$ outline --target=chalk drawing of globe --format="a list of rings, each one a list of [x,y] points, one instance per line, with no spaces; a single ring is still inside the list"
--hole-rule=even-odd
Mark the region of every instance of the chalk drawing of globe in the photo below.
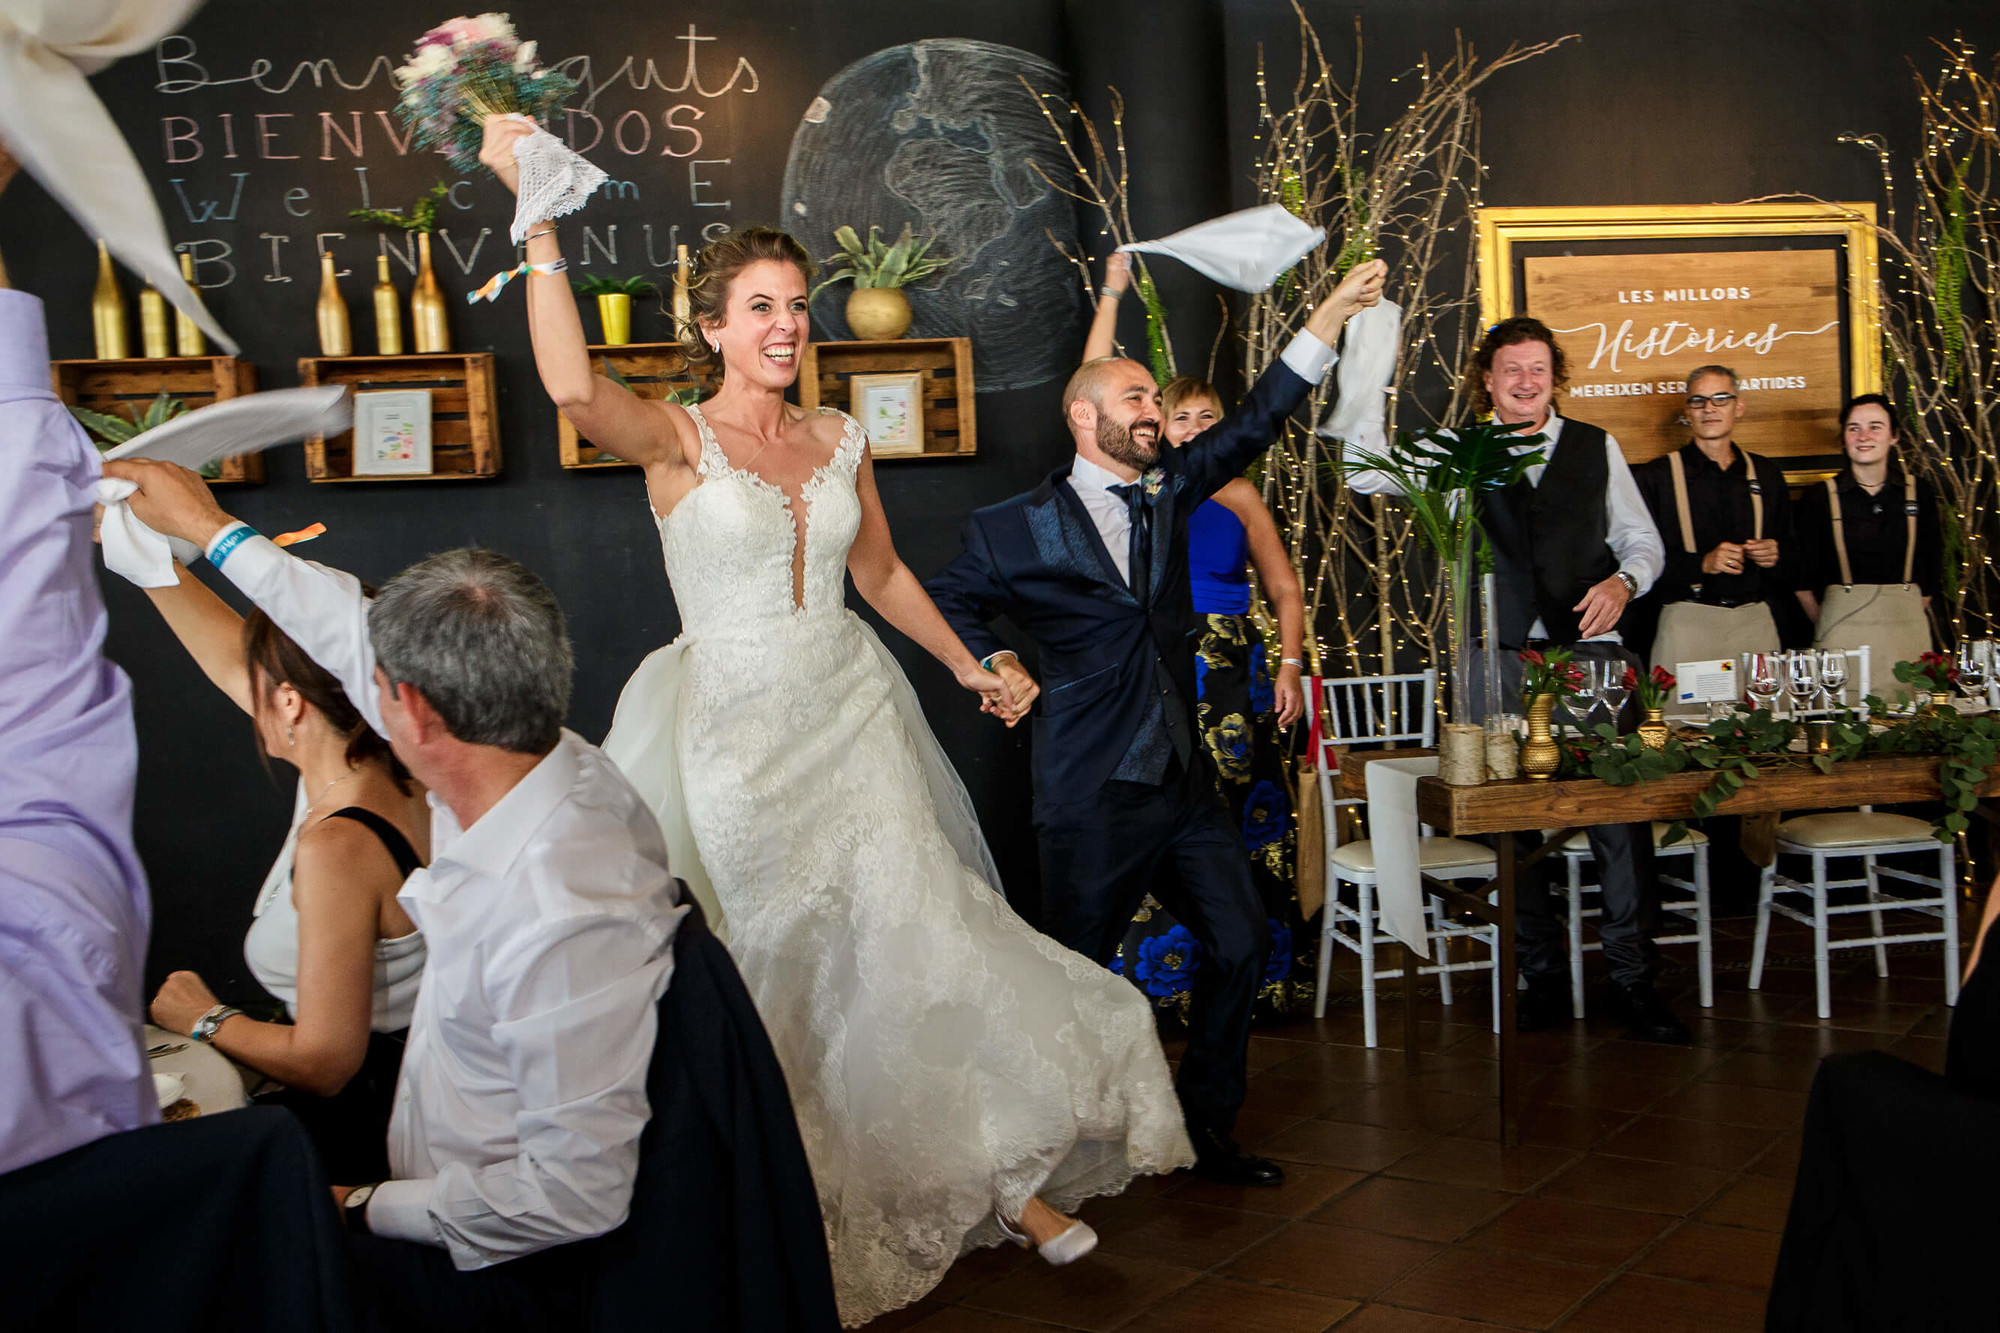
[[[1066,78],[1055,65],[1023,50],[977,41],[938,38],[887,48],[850,65],[826,83],[806,111],[792,142],[782,193],[785,224],[820,259],[834,252],[833,228],[850,224],[864,240],[872,223],[890,243],[907,222],[919,237],[935,234],[933,252],[959,258],[943,274],[907,291],[914,312],[910,337],[971,336],[978,392],[1023,388],[1063,376],[1074,368],[1089,310],[1075,269],[1053,246],[1050,235],[1075,249],[1076,221],[1072,202],[1035,169],[1061,181],[1068,167],[1059,142],[1026,86],[1066,99]],[[817,337],[851,338],[843,313],[848,283],[828,287],[812,306]]]

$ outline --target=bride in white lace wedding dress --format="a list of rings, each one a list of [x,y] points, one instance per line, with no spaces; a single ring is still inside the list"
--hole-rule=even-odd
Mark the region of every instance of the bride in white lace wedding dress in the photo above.
[[[1006,684],[973,661],[892,551],[860,425],[838,412],[804,413],[780,399],[805,339],[808,256],[784,233],[751,228],[704,250],[693,293],[700,333],[724,367],[724,388],[702,409],[643,402],[592,373],[574,300],[559,278],[534,275],[528,292],[538,367],[556,403],[597,446],[642,464],[684,633],[645,661],[624,690],[606,749],[663,818],[673,867],[726,923],[730,946],[783,1065],[823,1209],[842,1321],[851,1327],[923,1297],[965,1249],[1001,1240],[1004,1217],[1059,1263],[1084,1253],[1095,1234],[1061,1214],[1086,1198],[1194,1161],[1147,1002],[1131,985],[1029,928],[1005,905],[964,790],[934,741],[902,672],[868,626],[844,605],[846,574],[887,619],[933,652],[1011,725],[1032,698],[1033,683],[1017,668]],[[555,258],[553,236],[530,240],[532,263]]]

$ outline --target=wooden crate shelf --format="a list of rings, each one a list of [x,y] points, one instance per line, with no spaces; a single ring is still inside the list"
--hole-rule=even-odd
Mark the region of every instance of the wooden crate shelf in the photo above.
[[[592,345],[589,349],[594,370],[602,373],[604,361],[615,368],[638,398],[659,401],[678,388],[699,387],[705,394],[713,388],[713,373],[707,369],[692,370],[679,343],[637,343],[620,345]],[[573,423],[558,413],[558,431],[561,465],[567,469],[625,468],[635,466],[605,454],[580,436]]]
[[[119,417],[142,413],[162,390],[184,402],[190,411],[220,400],[246,395],[256,390],[255,366],[232,356],[61,360],[50,362],[54,390],[63,403]],[[261,483],[264,479],[263,459],[258,453],[221,460],[216,483]]]
[[[851,391],[846,382],[854,374],[923,372],[924,400],[924,452],[883,457],[878,462],[972,456],[976,451],[976,427],[970,338],[950,338],[808,343],[798,383],[801,405],[809,409],[825,405],[850,411]]]
[[[427,389],[432,397],[431,440],[433,471],[423,474],[358,477],[352,474],[353,443],[351,430],[330,438],[314,437],[305,446],[308,476],[315,482],[387,482],[486,478],[498,475],[501,469],[493,354],[438,354],[383,356],[311,357],[298,360],[302,385],[347,385],[357,391]]]

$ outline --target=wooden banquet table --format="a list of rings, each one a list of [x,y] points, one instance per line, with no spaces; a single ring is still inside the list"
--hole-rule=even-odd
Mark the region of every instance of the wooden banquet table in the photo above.
[[[1702,769],[1628,786],[1614,786],[1595,779],[1533,781],[1525,777],[1457,788],[1430,776],[1417,780],[1417,818],[1449,837],[1488,836],[1496,853],[1497,877],[1485,883],[1423,879],[1425,893],[1496,927],[1500,1002],[1500,1135],[1503,1145],[1518,1144],[1521,1082],[1516,1021],[1517,968],[1514,907],[1516,879],[1579,830],[1596,825],[1688,819],[1694,798],[1714,780],[1714,772]],[[1838,762],[1824,775],[1815,768],[1760,761],[1760,775],[1719,805],[1717,814],[1738,815],[1790,812],[1941,799],[1938,756],[1889,756]],[[1371,760],[1425,756],[1434,751],[1409,749],[1344,752],[1334,785],[1337,798],[1366,800],[1364,768]],[[1405,1057],[1414,1066],[1420,1058],[1416,959],[1403,949]],[[1556,830],[1526,856],[1516,856],[1515,834]],[[2000,793],[2000,768],[1994,769],[1979,790],[1982,797]]]

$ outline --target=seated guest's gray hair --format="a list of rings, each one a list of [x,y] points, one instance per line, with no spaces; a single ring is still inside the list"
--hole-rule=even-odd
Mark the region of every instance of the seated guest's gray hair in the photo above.
[[[391,682],[412,684],[438,713],[451,735],[460,741],[531,754],[545,753],[557,743],[568,705],[574,664],[562,611],[547,586],[520,562],[491,551],[464,547],[428,557],[392,578],[368,607],[369,634],[378,662]]]

